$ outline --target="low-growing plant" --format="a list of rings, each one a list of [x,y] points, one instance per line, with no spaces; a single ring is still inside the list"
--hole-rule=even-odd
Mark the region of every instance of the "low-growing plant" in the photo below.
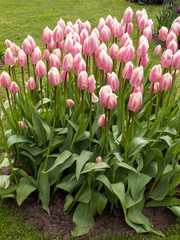
[[[178,162],[180,155],[180,104],[179,99],[176,95],[178,87],[176,76],[180,67],[180,52],[169,49],[165,50],[161,57],[161,65],[157,63],[155,58],[149,59],[148,55],[149,43],[152,37],[153,23],[144,9],[136,13],[136,21],[138,28],[136,54],[130,35],[133,31],[132,19],[134,15],[130,7],[125,11],[123,19],[120,23],[109,15],[105,20],[101,18],[97,28],[92,30],[89,22],[82,23],[79,18],[74,25],[69,21],[66,25],[61,18],[53,31],[46,27],[42,34],[42,41],[45,45],[44,56],[45,64],[42,60],[41,52],[32,37],[28,36],[23,42],[22,50],[10,41],[6,40],[5,64],[9,66],[9,73],[3,72],[0,77],[0,86],[5,89],[7,96],[7,101],[1,104],[2,110],[0,124],[6,152],[0,158],[0,168],[10,166],[11,175],[0,175],[0,196],[4,198],[10,197],[15,198],[19,206],[34,191],[38,192],[38,202],[42,202],[42,208],[50,214],[49,205],[50,199],[59,188],[67,192],[64,209],[67,213],[74,209],[73,221],[76,225],[72,232],[72,236],[78,236],[88,232],[93,227],[95,214],[101,215],[106,207],[112,213],[114,207],[121,207],[124,213],[125,221],[138,232],[151,232],[162,235],[160,231],[156,229],[142,213],[144,207],[167,206],[178,216],[180,200],[175,197],[175,186],[179,185],[180,169]],[[7,120],[11,129],[5,132],[2,123],[4,116]],[[155,50],[156,55],[161,54],[161,49],[159,45]],[[11,149],[16,157],[12,160],[9,155]],[[20,67],[20,76],[16,74],[18,66]],[[112,40],[112,45],[108,47]]]
[[[163,2],[163,0],[137,0],[135,1],[139,3],[137,4],[143,4],[141,5],[148,4],[162,4]]]

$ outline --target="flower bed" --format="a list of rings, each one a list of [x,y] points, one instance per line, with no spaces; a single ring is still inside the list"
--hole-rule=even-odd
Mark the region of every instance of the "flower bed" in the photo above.
[[[111,213],[115,207],[121,207],[127,224],[138,232],[151,232],[162,235],[160,231],[154,228],[141,211],[145,207],[168,206],[175,214],[179,214],[179,199],[172,197],[175,193],[174,187],[179,184],[179,168],[178,161],[180,154],[179,124],[180,120],[179,101],[176,96],[177,86],[176,76],[180,67],[180,52],[177,46],[177,39],[180,29],[180,17],[175,20],[169,32],[164,28],[160,29],[159,37],[166,42],[166,49],[156,46],[154,59],[149,59],[148,52],[153,30],[153,21],[149,19],[145,10],[136,12],[136,24],[138,24],[137,42],[134,46],[130,36],[133,32],[133,11],[128,7],[121,22],[109,15],[105,20],[101,18],[97,27],[91,31],[91,24],[87,21],[83,24],[79,18],[74,25],[69,21],[66,25],[61,18],[52,32],[47,26],[42,32],[42,41],[45,45],[43,62],[40,49],[30,35],[23,41],[22,50],[9,40],[6,40],[5,64],[9,66],[9,73],[3,72],[0,77],[0,86],[4,88],[7,94],[7,101],[1,104],[2,111],[0,123],[6,152],[0,158],[0,167],[9,166],[11,170],[11,175],[0,175],[0,197],[15,197],[19,206],[34,191],[38,192],[38,202],[42,202],[42,208],[50,214],[49,205],[51,196],[55,195],[58,188],[67,191],[64,211],[68,213],[75,208],[73,219],[76,226],[72,232],[72,236],[78,236],[88,232],[94,224],[94,215],[103,213],[106,207]],[[10,129],[4,133],[2,122],[4,116],[8,121]],[[14,162],[9,158],[9,150],[13,151],[15,155]],[[160,65],[155,58],[162,53]],[[21,78],[15,73],[20,66]]]

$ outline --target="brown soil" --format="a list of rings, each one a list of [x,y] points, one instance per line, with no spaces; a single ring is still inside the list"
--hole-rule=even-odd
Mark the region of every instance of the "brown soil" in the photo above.
[[[13,201],[14,209],[15,213],[22,216],[24,222],[32,224],[36,226],[39,231],[43,233],[48,231],[48,240],[53,239],[60,234],[63,240],[69,239],[71,236],[71,231],[75,225],[72,220],[73,212],[68,214],[64,214],[63,209],[65,193],[63,192],[58,192],[55,197],[51,200],[50,207],[51,214],[49,217],[47,214],[41,207],[41,204],[37,204],[37,198],[34,196],[30,196],[20,207]],[[92,236],[96,236],[100,237],[105,234],[117,235],[121,233],[127,234],[125,233],[135,234],[135,231],[131,228],[125,223],[123,213],[121,209],[115,209],[111,216],[108,211],[104,213],[100,216],[95,217],[95,225],[91,230],[89,234]],[[174,214],[166,208],[162,207],[160,208],[147,208],[143,210],[144,215],[151,221],[156,228],[162,231],[166,230],[174,224],[176,218]],[[88,234],[80,237],[81,240],[88,239]]]

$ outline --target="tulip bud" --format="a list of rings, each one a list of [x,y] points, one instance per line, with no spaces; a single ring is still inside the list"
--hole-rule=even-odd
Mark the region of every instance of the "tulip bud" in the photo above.
[[[28,81],[28,89],[33,90],[36,88],[36,83],[34,79],[35,78],[30,77]]]
[[[99,155],[96,159],[96,163],[98,163],[102,162],[102,157],[100,156]]]
[[[12,44],[13,43],[9,40],[7,39],[6,38],[5,43],[8,49],[9,48],[10,48]]]
[[[37,62],[35,69],[35,73],[37,77],[42,78],[46,75],[46,67],[42,60],[41,60]]]
[[[28,39],[26,39],[28,38],[24,39],[22,47],[24,52],[27,54],[31,54],[32,52],[32,47]]]
[[[91,99],[93,103],[97,103],[99,100],[99,98],[93,93],[91,93]]]
[[[144,67],[145,68],[146,67],[149,60],[148,54],[147,53],[145,57],[141,57],[141,59],[139,56],[137,62],[139,63],[140,60],[140,64],[139,65]]]
[[[43,43],[47,44],[51,42],[51,35],[52,35],[51,31],[47,26],[43,31],[41,39]]]
[[[154,83],[157,82],[159,82],[162,76],[162,71],[160,63],[159,65],[155,65],[151,70],[149,76],[149,80]]]
[[[27,38],[29,41],[31,45],[31,49],[34,50],[36,47],[36,43],[34,39],[29,35],[28,34]]]
[[[23,121],[21,121],[20,120],[19,125],[21,128],[22,129],[26,128],[25,127],[25,125]]]
[[[136,53],[138,57],[145,57],[148,51],[149,47],[149,45],[144,41],[142,41],[138,47],[137,52]]]
[[[138,87],[134,87],[133,92],[134,93],[141,92],[142,96],[143,94],[143,84]]]
[[[120,63],[124,61],[124,55],[126,48],[125,46],[124,46],[120,48],[117,56],[117,59]]]
[[[13,81],[12,80],[10,87],[10,93],[12,94],[16,94],[19,90],[19,88],[17,84]]]
[[[112,91],[117,91],[119,88],[119,81],[117,76],[114,72],[110,73],[112,74],[108,73],[107,82],[108,80],[108,85],[110,85],[112,89]]]
[[[50,55],[51,55],[49,51],[50,50],[45,49],[44,52],[44,58],[45,60],[49,60]]]
[[[56,86],[61,83],[61,76],[58,69],[56,67],[52,67],[48,73],[48,76],[50,85],[55,86]]]
[[[88,84],[86,90],[91,93],[93,93],[95,91],[96,87],[96,81],[94,77],[94,75],[92,75],[88,77]]]
[[[67,98],[66,103],[70,108],[74,106],[75,103],[74,102],[72,99],[68,99]]]
[[[105,42],[109,41],[111,36],[111,32],[108,26],[105,25],[102,29],[100,35],[100,39],[104,42]]]
[[[53,33],[53,38],[54,42],[61,42],[63,40],[63,36],[64,36],[62,28],[61,29],[60,25],[57,25],[54,30]]]
[[[17,62],[18,66],[23,67],[27,65],[27,57],[24,51],[22,50],[21,50],[18,55],[18,57]]]
[[[78,85],[79,89],[83,90],[86,89],[87,89],[88,85],[88,75],[86,71],[82,71],[79,75],[78,80]]]
[[[111,47],[109,53],[109,54],[112,59],[116,59],[119,51],[119,49],[118,45],[114,43]]]
[[[167,68],[169,68],[171,66],[172,56],[172,50],[171,49],[167,49],[162,55],[161,59],[161,63],[162,67]]]
[[[11,84],[11,80],[9,74],[7,72],[3,71],[0,76],[0,85],[1,87],[8,88]]]
[[[179,71],[175,69],[175,71],[174,69],[171,73],[171,76],[174,77],[178,75]]]
[[[51,51],[52,50],[56,48],[56,44],[51,36],[51,42],[49,43],[47,43],[47,49]]]
[[[124,13],[123,20],[124,23],[128,23],[132,22],[133,15],[133,11],[132,11],[131,7],[128,7],[125,11]]]
[[[175,54],[176,53],[178,49],[178,45],[177,41],[175,41],[174,39],[172,40],[171,41],[167,47],[167,49],[171,49],[172,50],[172,54]]]
[[[98,123],[99,127],[103,127],[105,124],[105,114],[102,114],[98,119]]]
[[[62,70],[61,73],[61,80],[64,81],[65,81],[65,77],[67,82],[69,79],[69,75],[66,71]]]
[[[51,67],[56,67],[58,70],[61,66],[61,62],[58,56],[54,54],[51,54],[50,59],[49,57],[50,63],[50,67],[53,68]]]
[[[174,54],[173,58],[172,65],[175,69],[180,69],[180,50],[179,50]]]
[[[64,51],[67,53],[69,53],[73,51],[73,42],[72,38],[68,37],[67,37],[64,43]]]
[[[99,44],[100,46],[99,40],[96,34],[94,33],[93,35],[92,33],[89,39],[90,45],[90,49],[91,47],[92,52],[96,52],[98,50]]]
[[[173,39],[177,42],[177,38],[176,34],[172,31],[168,34],[166,41],[166,48]]]
[[[134,50],[135,52],[133,45],[128,45],[124,51],[123,56],[123,62],[128,63],[126,62],[133,61],[134,57]]]
[[[165,74],[161,77],[160,81],[159,88],[165,91],[167,91],[171,89],[172,83],[172,77],[170,73],[169,72]]]
[[[151,93],[153,91],[154,94],[157,94],[159,91],[159,82],[155,82],[154,84],[152,81],[150,88]],[[152,90],[152,88],[153,88],[153,89]]]
[[[176,22],[177,23],[174,23],[171,25],[170,32],[173,31],[176,35],[178,38],[180,31],[180,23]]]
[[[138,86],[142,85],[144,77],[143,68],[141,65],[140,67],[138,67],[134,69],[130,80],[130,84],[134,87],[140,87]]]
[[[108,15],[105,21],[105,24],[110,28],[112,24],[113,20],[112,16],[110,15]]]
[[[61,62],[61,56],[62,58],[61,54],[61,50],[59,49],[54,49],[52,53],[56,55],[59,59]]]
[[[110,93],[112,93],[112,89],[111,86],[107,85],[106,85],[102,87],[99,92],[100,104],[102,107],[106,107],[107,106],[106,102],[107,104],[107,98]]]
[[[114,22],[111,28],[111,30],[113,38],[117,38],[120,37],[121,24],[120,26],[119,22],[115,22],[115,24]]]
[[[166,41],[168,33],[168,29],[166,27],[162,26],[159,32],[159,37],[161,41]]]
[[[127,32],[130,36],[133,32],[133,24],[132,23],[128,23],[127,28]]]
[[[117,96],[113,93],[109,93],[107,96],[106,104],[106,108],[112,110],[117,106]]]
[[[154,53],[157,55],[161,54],[162,49],[161,46],[162,45],[158,45],[155,49]]]
[[[66,71],[72,71],[74,67],[74,63],[73,58],[71,53],[70,53],[66,55],[63,60],[63,70]]]
[[[128,33],[124,33],[121,38],[120,41],[120,45],[123,46],[124,46],[125,43],[130,37]]]
[[[132,93],[130,96],[128,104],[128,108],[130,111],[137,112],[140,110],[142,103],[142,96],[141,92],[137,92],[139,93]]]
[[[104,70],[105,73],[111,72],[113,67],[113,62],[110,56],[109,55],[107,61],[108,59],[108,64],[104,66],[103,70]]]
[[[124,67],[122,73],[123,80],[124,79],[130,79],[132,75],[133,71],[133,66],[132,62],[127,62]]]
[[[85,40],[89,35],[88,31],[85,29],[83,29],[80,34],[80,43],[83,44]]]
[[[147,38],[148,42],[150,42],[152,38],[152,32],[150,27],[146,27],[143,32],[143,35]]]
[[[4,55],[5,57],[5,65],[12,66],[15,64],[15,58],[11,50],[9,49],[11,48],[7,48]]]
[[[32,53],[31,56],[31,62],[36,65],[39,60],[41,60],[41,52],[39,48],[40,47],[36,47]]]
[[[74,60],[74,67],[77,67],[78,63],[82,60],[82,56],[81,53],[79,53],[75,55]]]

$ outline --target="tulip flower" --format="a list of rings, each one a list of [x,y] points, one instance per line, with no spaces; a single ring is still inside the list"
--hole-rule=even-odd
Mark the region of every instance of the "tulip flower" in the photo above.
[[[133,71],[133,66],[132,62],[127,62],[124,67],[122,73],[123,80],[124,79],[130,79],[132,75]]]
[[[136,53],[138,57],[145,57],[148,51],[149,47],[149,45],[144,41],[142,41],[138,47],[137,52]]]
[[[162,26],[159,32],[159,37],[161,41],[166,41],[168,33],[168,29],[166,27]]]
[[[31,45],[32,50],[34,50],[36,47],[36,43],[34,39],[29,35],[28,34],[27,38],[29,41]]]
[[[117,44],[114,43],[111,47],[109,51],[109,54],[112,59],[116,59],[117,57],[118,51],[119,53],[119,48]]]
[[[11,83],[11,80],[9,74],[7,72],[3,71],[0,76],[0,86],[6,88],[10,87]]]
[[[9,48],[10,48],[12,44],[13,43],[9,40],[7,39],[6,38],[5,43],[8,49]]]
[[[142,96],[143,94],[143,84],[138,87],[134,87],[133,92],[134,93],[141,92]]]
[[[133,11],[132,11],[131,7],[128,7],[125,11],[124,13],[123,20],[124,23],[128,23],[132,22],[133,15]]]
[[[130,37],[128,33],[124,33],[121,38],[120,41],[120,45],[123,46],[124,46],[125,43]]]
[[[66,71],[62,70],[61,73],[61,80],[64,81],[65,81],[65,78],[67,82],[69,79],[69,75]]]
[[[150,42],[152,38],[152,34],[151,27],[146,27],[143,32],[143,35],[147,38],[148,42]]]
[[[99,127],[101,127],[105,126],[105,114],[102,114],[98,119],[98,123]]]
[[[44,51],[44,55],[43,55],[45,60],[49,60],[49,58],[51,54],[49,51],[50,50],[45,49]]]
[[[162,76],[162,71],[160,63],[159,65],[155,65],[151,70],[149,76],[149,80],[153,83],[159,82]]]
[[[172,58],[172,50],[171,49],[167,49],[162,55],[161,60],[161,65],[165,68],[169,68],[171,66]]]
[[[178,49],[178,45],[177,40],[176,42],[173,38],[173,40],[170,40],[172,41],[168,44],[167,49],[171,49],[172,50],[172,54],[175,54]]]
[[[133,24],[132,23],[128,23],[127,26],[127,32],[130,36],[133,32]]]
[[[103,86],[100,90],[99,94],[100,104],[102,107],[106,107],[107,100],[108,94],[112,93],[112,89],[110,85],[107,85]]]
[[[147,56],[140,58],[139,56],[137,61],[138,63],[138,65],[143,66],[145,68],[146,67],[149,60],[148,54],[145,55]]]
[[[50,51],[51,51],[56,48],[56,44],[51,36],[51,42],[49,43],[47,43],[46,48]]]
[[[134,69],[130,80],[130,84],[134,87],[140,87],[138,86],[142,85],[144,77],[143,68],[141,65],[140,67],[138,67]]]
[[[61,62],[58,56],[54,54],[51,54],[50,59],[49,57],[50,63],[50,67],[52,68],[53,67],[57,67],[55,68],[60,69],[61,65]]]
[[[93,35],[93,32],[89,38],[89,41],[90,47],[92,51],[92,52],[96,52],[98,50],[100,43],[98,38],[96,34],[94,33]]]
[[[169,32],[173,31],[176,35],[178,38],[180,31],[180,24],[177,22],[172,24],[170,29]]]
[[[54,42],[56,42],[57,43],[62,41],[64,36],[63,31],[60,25],[57,25],[54,30],[53,33],[53,38]]]
[[[155,94],[158,94],[159,92],[159,82],[154,82],[156,83],[151,83],[150,90],[152,92]]]
[[[133,45],[128,45],[125,49],[123,53],[123,57],[122,55],[123,59],[123,62],[127,63],[128,62],[133,61],[134,57],[134,50],[135,52]]]
[[[87,89],[88,85],[88,75],[86,71],[82,71],[79,75],[78,80],[78,85],[79,89],[83,90]]]
[[[175,69],[180,69],[180,50],[179,50],[174,54],[173,58],[172,65]]]
[[[161,77],[160,81],[159,88],[165,91],[167,91],[171,89],[172,83],[172,77],[170,73],[169,72],[165,74]]]
[[[176,34],[172,31],[168,34],[166,41],[166,48],[173,39],[177,42],[177,38]]]
[[[88,92],[93,93],[95,91],[96,87],[96,81],[94,77],[94,75],[92,75],[88,77],[88,83],[86,89]]]
[[[117,105],[117,97],[114,93],[110,93],[107,95],[106,104],[106,108],[111,110],[115,109],[115,108]]]
[[[11,52],[12,50],[13,55],[17,57],[20,50],[21,50],[18,46],[17,47],[15,43],[12,43],[10,47]]]
[[[82,57],[81,53],[79,53],[75,55],[74,60],[74,67],[76,68],[79,63],[82,59]]]
[[[63,60],[63,70],[69,72],[73,70],[74,66],[74,61],[71,53],[70,53],[66,55]]]
[[[105,23],[110,29],[113,21],[113,19],[111,15],[110,15],[108,15],[105,21]]]
[[[22,47],[23,50],[27,55],[32,53],[32,47],[28,39],[26,39],[28,38],[24,39]]]
[[[112,89],[112,91],[117,91],[119,88],[119,81],[117,77],[116,73],[112,72],[113,73],[108,73],[108,75],[107,79],[108,85],[110,85]]]
[[[22,129],[26,128],[25,127],[25,124],[22,120],[21,122],[20,120],[19,125],[21,128]]]
[[[162,45],[159,45],[155,48],[154,53],[154,54],[158,55],[161,54],[162,49],[161,46]]]
[[[80,43],[83,44],[85,40],[89,35],[88,31],[85,29],[83,29],[80,34]]]
[[[113,38],[118,39],[116,38],[120,37],[121,25],[120,26],[119,22],[116,22],[112,24],[111,30]]]
[[[36,88],[36,83],[34,79],[35,78],[30,77],[28,81],[28,89],[33,90]]]
[[[41,39],[41,41],[47,45],[47,44],[51,42],[52,33],[50,29],[47,27],[43,30],[43,31]]]
[[[74,102],[72,99],[68,99],[67,98],[66,103],[71,109],[73,107],[75,103]]]
[[[17,62],[18,66],[23,67],[27,65],[27,57],[24,51],[22,50],[21,50],[18,55]]]
[[[18,85],[13,81],[12,80],[10,87],[10,93],[14,95],[14,94],[18,93],[19,89]]]
[[[9,49],[11,48],[7,48],[4,55],[5,59],[5,65],[12,66],[15,64],[15,58],[11,50]]]
[[[102,162],[102,157],[100,156],[99,155],[96,159],[96,163],[98,163]]]
[[[141,92],[137,92],[139,93],[132,93],[130,96],[128,104],[128,110],[135,112],[138,112],[140,110],[142,103],[142,96]]]
[[[111,36],[111,32],[108,26],[105,25],[102,29],[100,35],[100,39],[104,42],[105,42],[109,41]]]
[[[69,53],[73,51],[73,42],[72,38],[68,37],[67,37],[64,43],[64,51],[67,53]]]

